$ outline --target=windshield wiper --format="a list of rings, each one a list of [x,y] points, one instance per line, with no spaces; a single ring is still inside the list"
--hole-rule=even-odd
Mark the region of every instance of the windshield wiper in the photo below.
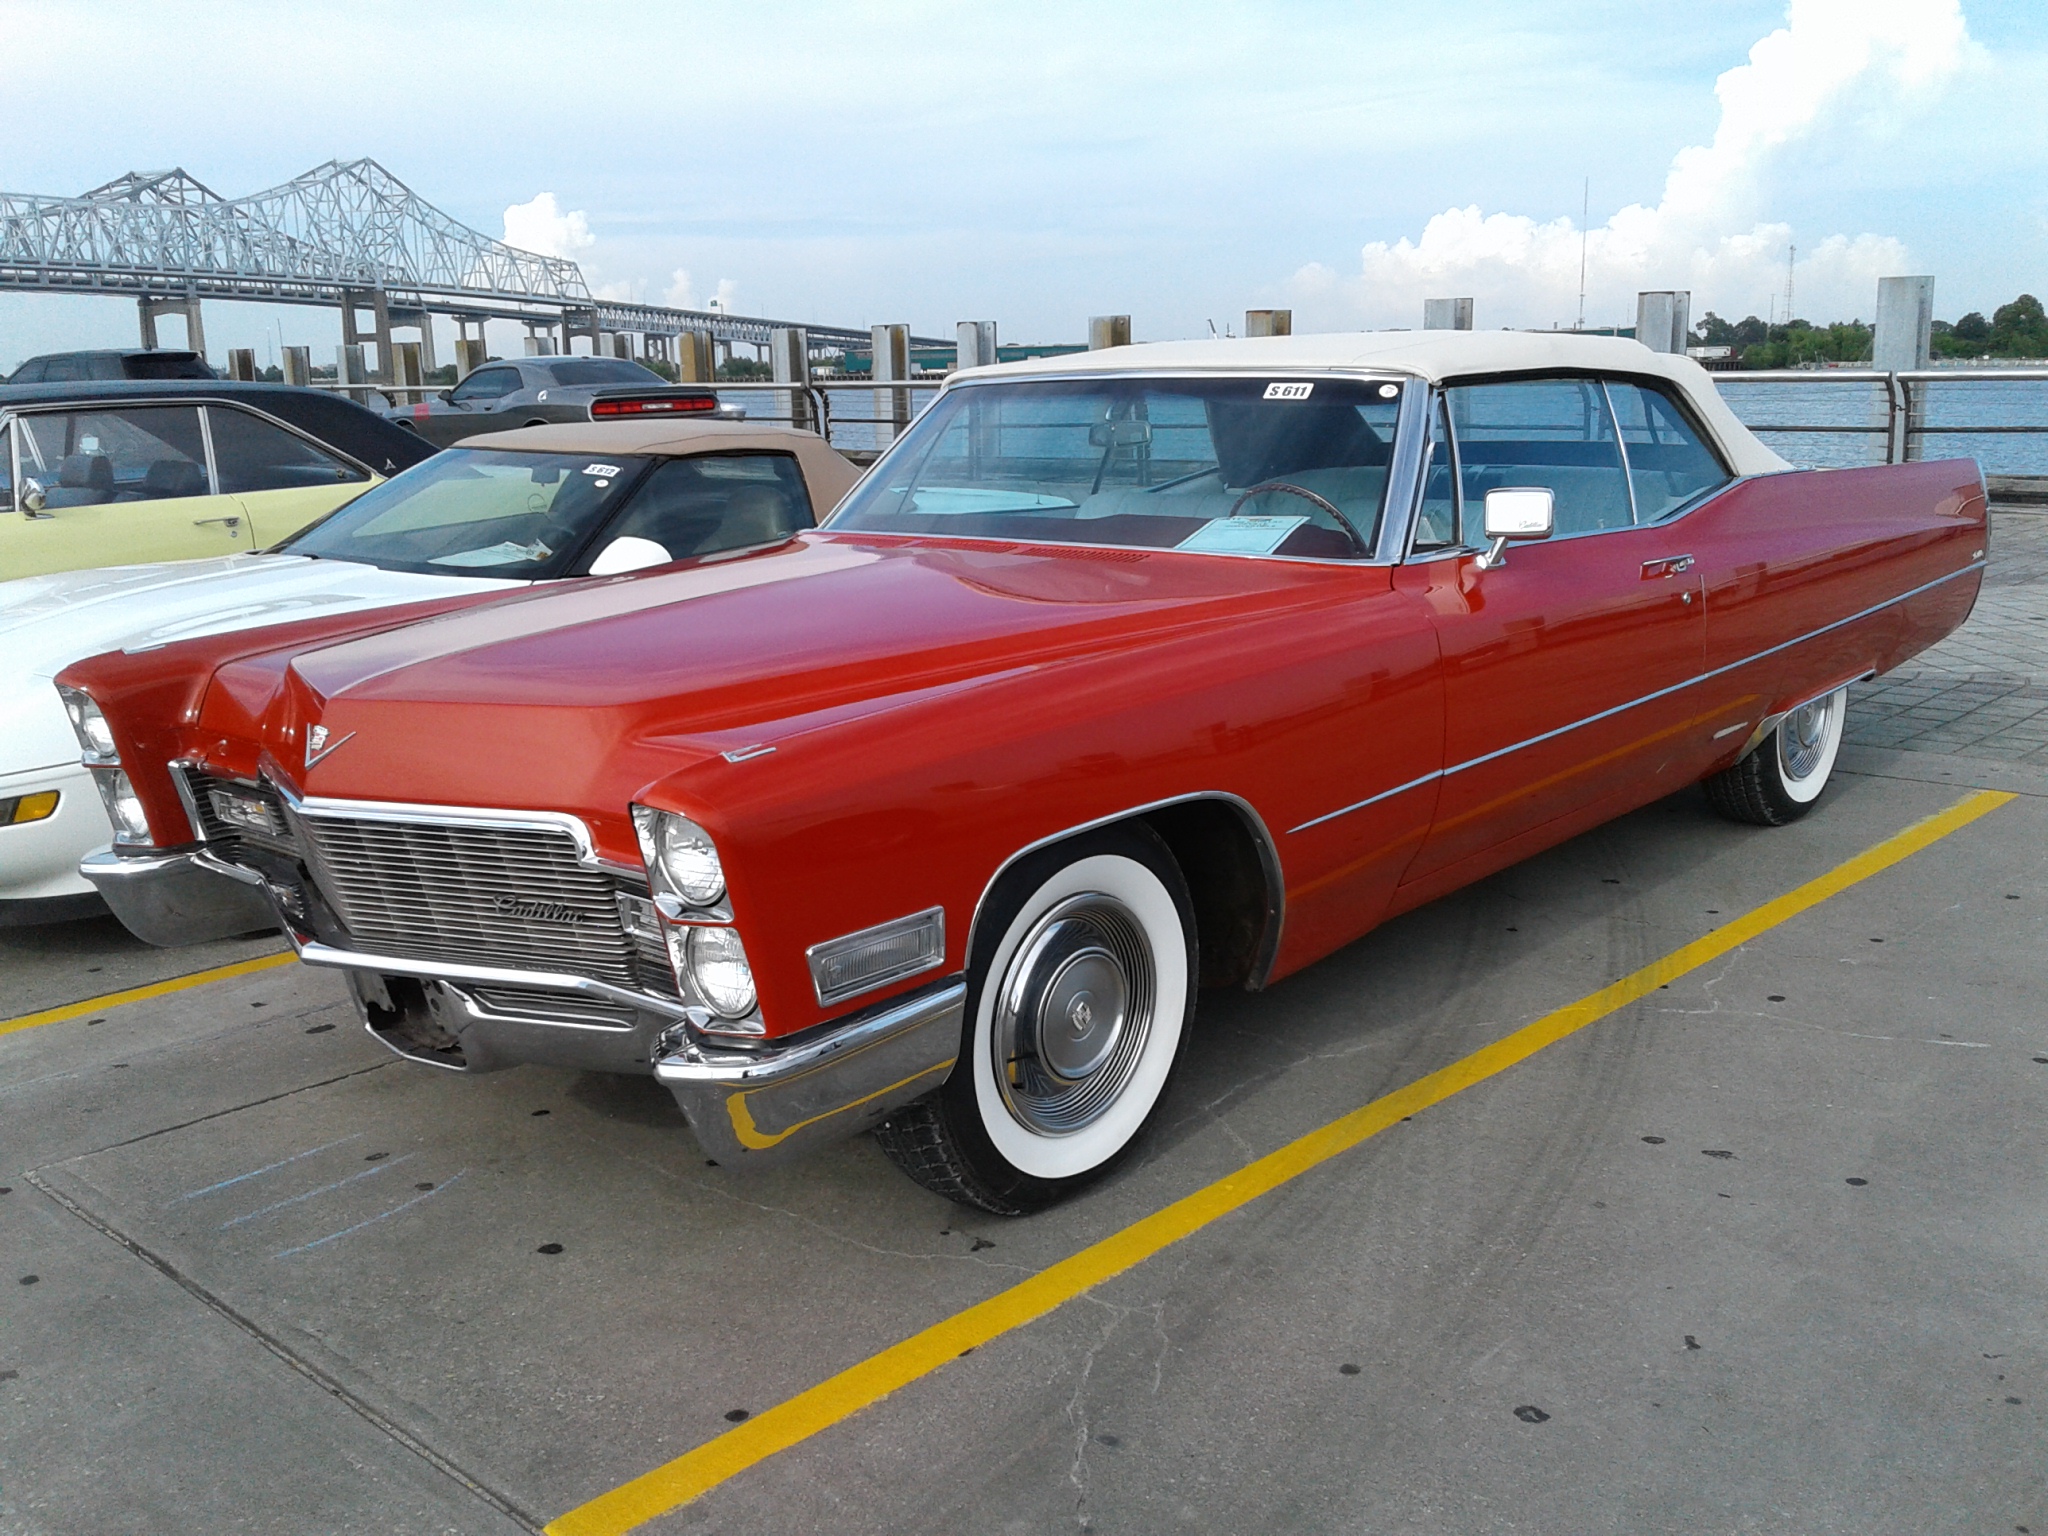
[[[1148,493],[1155,493],[1194,481],[1207,476],[1220,475],[1220,466],[1212,466],[1145,488]]]

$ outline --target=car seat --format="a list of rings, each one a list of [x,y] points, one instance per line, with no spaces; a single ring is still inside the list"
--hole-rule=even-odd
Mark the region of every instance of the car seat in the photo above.
[[[58,486],[46,491],[45,506],[51,508],[92,506],[112,502],[115,492],[115,477],[111,459],[105,454],[75,454],[64,456],[59,465]]]
[[[200,464],[184,459],[158,459],[149,465],[144,481],[144,496],[148,499],[160,499],[207,496],[210,490],[204,469]]]

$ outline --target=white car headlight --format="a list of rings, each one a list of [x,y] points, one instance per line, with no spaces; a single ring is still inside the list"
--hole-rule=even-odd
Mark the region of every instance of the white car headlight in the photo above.
[[[642,856],[657,891],[667,891],[694,908],[711,908],[725,893],[725,880],[719,856],[707,832],[687,817],[634,804],[632,812]]]
[[[74,731],[83,752],[90,757],[112,760],[118,756],[111,730],[102,712],[90,696],[77,689],[59,688]]]
[[[114,769],[96,769],[93,776],[114,828],[117,842],[129,844],[149,844],[150,831],[145,810],[124,770]]]
[[[757,995],[751,968],[736,929],[706,926],[690,928],[687,949],[690,973],[697,990],[713,1010],[726,1019],[739,1019],[755,1010]]]

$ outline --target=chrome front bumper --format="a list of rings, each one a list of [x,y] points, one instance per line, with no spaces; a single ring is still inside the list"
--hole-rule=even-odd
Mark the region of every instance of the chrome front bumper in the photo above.
[[[80,874],[90,882],[127,929],[149,943],[171,948],[280,927],[260,877],[200,852],[118,854],[109,846],[87,854],[79,865]]]
[[[743,1167],[783,1162],[869,1129],[887,1114],[942,1085],[955,1062],[961,1037],[966,985],[957,976],[786,1039],[743,1044],[708,1034],[709,1013],[581,977],[417,961],[340,950],[294,936],[303,961],[345,969],[359,1015],[372,1035],[398,1054],[446,1069],[478,1073],[523,1063],[652,1075],[670,1091],[707,1154]],[[602,1023],[546,1012],[545,996],[630,1005],[630,1022]],[[514,988],[535,1001],[509,1013],[492,989]]]

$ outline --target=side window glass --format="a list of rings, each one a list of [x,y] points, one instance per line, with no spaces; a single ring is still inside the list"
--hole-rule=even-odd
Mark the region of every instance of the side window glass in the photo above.
[[[13,487],[12,426],[0,426],[0,511],[12,511],[15,506]]]
[[[1658,390],[1633,383],[1611,382],[1606,387],[1622,434],[1639,521],[1651,522],[1705,492],[1732,479],[1670,398]]]
[[[237,408],[208,406],[208,424],[212,437],[220,492],[243,493],[306,488],[367,480],[367,475],[278,426]]]
[[[41,379],[46,382],[74,382],[83,380],[87,375],[85,365],[77,358],[58,358],[45,363]]]
[[[7,381],[16,384],[24,384],[42,382],[46,376],[47,364],[40,361],[25,364]]]
[[[1453,387],[1448,392],[1464,499],[1476,532],[1486,491],[1502,487],[1547,487],[1554,493],[1554,532],[1563,535],[1626,527],[1633,523],[1629,487],[1605,393],[1598,383],[1571,378]]]
[[[1445,548],[1459,543],[1458,505],[1446,398],[1440,394],[1431,417],[1421,498],[1413,546],[1419,551]]]
[[[452,400],[462,403],[490,401],[500,398],[517,387],[517,375],[510,370],[501,368],[489,368],[473,373],[452,391]]]
[[[698,456],[667,460],[657,466],[616,519],[589,546],[594,554],[619,537],[629,536],[659,543],[672,561],[777,541],[816,523],[799,465],[791,454],[757,453]]]
[[[210,491],[197,406],[154,406],[42,414],[20,419],[25,458],[33,457],[42,468],[48,508],[59,508],[209,495]]]

